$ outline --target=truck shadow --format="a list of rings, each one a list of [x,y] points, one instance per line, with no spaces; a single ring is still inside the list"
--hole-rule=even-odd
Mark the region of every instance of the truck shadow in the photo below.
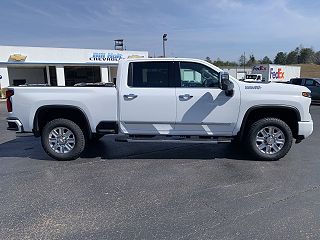
[[[97,158],[109,160],[122,159],[203,159],[210,160],[219,159],[248,160],[253,160],[242,148],[232,144],[221,144],[217,145],[207,144],[193,144],[147,143],[119,143],[114,141],[114,138],[110,137],[104,137],[98,142],[89,144],[81,156],[81,161],[91,160]],[[39,139],[32,137],[20,137],[13,140],[0,144],[0,158],[26,158],[36,160],[54,161],[43,150]]]
[[[193,123],[197,122],[200,123],[204,121],[217,107],[222,106],[228,102],[231,98],[226,96],[225,91],[221,91],[218,96],[214,99],[211,93],[207,92],[202,96],[198,99],[198,101],[193,104],[190,109],[188,109],[186,113],[184,115],[181,121],[181,123]]]
[[[174,159],[194,159],[209,160],[220,159],[243,160],[253,160],[247,152],[242,148],[234,144],[220,144],[216,145],[210,144],[172,144],[168,143],[164,144],[148,143],[149,144],[141,143],[108,143],[103,140],[92,146],[89,145],[82,155],[83,158],[93,158],[101,156],[104,159]]]

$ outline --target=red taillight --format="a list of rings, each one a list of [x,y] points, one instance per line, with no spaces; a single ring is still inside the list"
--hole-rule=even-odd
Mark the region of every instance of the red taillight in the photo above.
[[[12,112],[12,107],[11,96],[15,95],[14,94],[14,90],[12,89],[6,91],[7,106],[7,110],[8,112]]]

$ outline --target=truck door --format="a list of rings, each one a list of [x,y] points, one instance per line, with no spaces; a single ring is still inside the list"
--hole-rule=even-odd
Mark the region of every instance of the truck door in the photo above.
[[[224,136],[230,136],[234,130],[238,117],[240,102],[240,91],[235,83],[234,96],[226,96],[225,92],[219,88],[219,73],[206,65],[194,62],[183,62],[183,61],[178,64],[178,75],[180,75],[180,87],[177,87],[176,91],[177,105],[177,115],[175,129],[176,133],[182,135],[201,135]]]
[[[173,131],[176,115],[176,104],[175,83],[173,71],[173,63],[169,61],[134,61],[129,63],[127,67],[129,71],[122,71],[129,74],[126,76],[121,76],[121,85],[119,89],[120,117],[120,128],[124,133],[131,134],[144,134],[149,135],[156,134],[169,134]]]

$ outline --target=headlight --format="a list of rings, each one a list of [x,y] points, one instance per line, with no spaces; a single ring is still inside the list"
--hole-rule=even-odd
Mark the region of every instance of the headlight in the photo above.
[[[311,93],[309,92],[302,92],[302,96],[306,97],[311,98]]]

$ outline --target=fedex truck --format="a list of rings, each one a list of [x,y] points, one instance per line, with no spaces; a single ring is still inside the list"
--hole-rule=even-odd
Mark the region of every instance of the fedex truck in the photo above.
[[[271,81],[272,82],[289,82],[291,78],[296,78],[300,77],[300,73],[301,67],[297,66],[278,65],[272,64],[259,64],[261,65],[257,65],[253,66],[252,70],[252,74],[261,74],[262,76],[262,80],[267,82]]]

